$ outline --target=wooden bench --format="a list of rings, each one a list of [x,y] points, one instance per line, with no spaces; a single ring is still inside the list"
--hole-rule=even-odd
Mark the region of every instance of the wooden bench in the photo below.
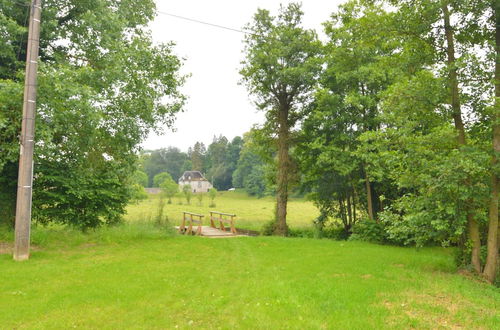
[[[216,228],[215,222],[218,221],[220,225],[220,229],[224,231],[226,230],[226,229],[223,223],[227,223],[230,225],[230,229],[232,233],[236,235],[237,233],[234,223],[236,215],[235,214],[231,214],[213,211],[210,211],[210,223],[212,228]]]
[[[204,215],[187,212],[183,212],[183,219],[180,227],[179,228],[179,232],[185,234],[192,234],[201,235],[202,231],[202,223]],[[194,232],[193,227],[194,222],[195,223],[199,224],[198,225],[196,232]],[[187,229],[186,225],[188,225]]]

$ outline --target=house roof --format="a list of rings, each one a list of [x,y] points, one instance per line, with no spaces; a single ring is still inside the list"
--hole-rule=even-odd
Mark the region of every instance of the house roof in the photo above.
[[[184,173],[179,180],[180,181],[208,181],[202,174],[201,172],[197,171],[185,171]]]

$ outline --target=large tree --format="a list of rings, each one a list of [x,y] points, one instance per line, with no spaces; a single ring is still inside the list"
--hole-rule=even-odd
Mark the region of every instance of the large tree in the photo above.
[[[389,197],[388,190],[394,189],[387,182],[369,171],[369,165],[356,153],[360,145],[359,137],[363,132],[376,131],[380,126],[380,96],[401,72],[387,64],[385,59],[394,49],[390,32],[393,22],[393,15],[385,12],[381,6],[370,3],[364,5],[357,1],[351,1],[340,7],[325,24],[325,31],[329,39],[325,47],[325,69],[321,76],[319,89],[316,93],[312,112],[304,122],[299,146],[297,150],[306,186],[312,190],[311,196],[322,213],[321,219],[341,219],[346,232],[350,232],[352,226],[359,217],[359,213],[366,215],[371,220],[378,220],[378,213],[383,208],[380,199],[381,194]]]
[[[184,97],[177,91],[184,78],[178,75],[181,62],[172,52],[172,44],[154,45],[147,26],[155,15],[155,3],[151,0],[130,1],[100,0],[79,1],[75,0],[45,0],[43,10],[38,87],[33,208],[33,217],[41,222],[56,221],[84,226],[96,226],[104,221],[111,222],[119,220],[129,196],[127,186],[132,182],[131,175],[135,170],[138,146],[151,130],[172,124],[176,112],[180,110]],[[10,178],[7,184],[0,185],[2,202],[14,200],[18,148],[17,137],[20,127],[23,63],[25,59],[26,19],[30,1],[16,1],[0,0],[0,59],[0,102],[2,109],[0,117],[0,178]]]
[[[277,200],[275,233],[279,235],[287,235],[288,229],[286,220],[291,162],[289,151],[292,144],[292,132],[297,123],[303,118],[311,99],[312,92],[316,85],[316,80],[321,69],[321,44],[317,39],[316,32],[302,28],[301,21],[303,13],[299,4],[291,3],[285,6],[281,6],[277,16],[272,16],[268,10],[259,9],[254,16],[253,21],[246,26],[248,32],[245,38],[245,58],[240,72],[249,91],[255,98],[256,105],[266,113],[266,124],[269,132],[277,137],[278,163],[276,183],[276,196]]]

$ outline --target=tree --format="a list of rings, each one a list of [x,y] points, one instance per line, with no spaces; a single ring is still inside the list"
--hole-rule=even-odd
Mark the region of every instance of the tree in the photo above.
[[[216,188],[211,188],[208,193],[208,194],[210,201],[209,207],[214,207],[216,206],[215,201],[216,195],[217,197],[217,192],[218,192]]]
[[[418,49],[420,53],[429,55],[425,60],[426,67],[443,80],[447,88],[446,95],[449,107],[439,110],[453,121],[456,134],[456,151],[461,151],[456,156],[454,151],[449,154],[450,163],[441,157],[441,163],[447,163],[446,172],[455,167],[454,176],[440,175],[439,184],[443,190],[448,189],[445,184],[447,178],[449,183],[462,179],[457,184],[461,186],[458,204],[463,205],[464,221],[457,221],[461,217],[458,210],[463,210],[457,206],[456,221],[458,232],[466,222],[466,238],[471,245],[470,262],[476,272],[481,272],[481,232],[485,233],[483,211],[485,207],[484,198],[486,183],[482,180],[484,171],[488,166],[483,162],[485,153],[484,127],[488,126],[486,118],[495,118],[488,110],[493,103],[488,95],[493,95],[493,86],[489,81],[494,81],[493,72],[495,53],[494,47],[495,13],[495,2],[468,0],[457,1],[439,0],[435,1],[391,1],[397,7],[397,15],[401,23],[399,32],[404,38],[402,54],[407,54],[405,58],[411,58],[410,53]],[[497,229],[498,212],[489,219],[490,226],[492,219]],[[492,196],[496,193],[493,179],[490,184]],[[484,48],[486,56],[481,52],[477,52],[478,47]],[[498,203],[498,196],[491,199],[492,203]],[[489,209],[498,211],[497,204]],[[493,123],[489,129],[495,130]],[[491,170],[493,178],[496,171]],[[436,191],[436,183],[432,189]]]
[[[143,159],[143,170],[148,174],[149,180],[149,184],[153,187],[153,179],[155,175],[161,172],[168,172],[175,181],[177,181],[185,170],[191,170],[191,166],[186,166],[186,164],[189,160],[187,154],[174,147],[169,147],[151,151],[144,154]]]
[[[159,185],[162,190],[163,194],[168,198],[168,204],[172,204],[171,198],[175,196],[179,191],[179,185],[171,178],[167,178]]]
[[[243,143],[232,179],[233,187],[240,188],[244,188],[249,195],[261,197],[263,196],[266,190],[266,181],[265,164],[259,155],[255,145],[252,132],[249,132],[244,135]]]
[[[183,193],[185,198],[188,205],[190,204],[190,202],[192,195],[192,189],[190,185],[183,185],[182,190]]]
[[[41,221],[54,221],[82,226],[93,226],[119,219],[129,198],[128,185],[135,168],[138,147],[151,129],[158,130],[172,125],[176,113],[181,109],[184,99],[178,89],[185,79],[178,74],[181,62],[172,52],[172,44],[154,45],[147,27],[155,12],[154,2],[149,0],[115,2],[107,0],[97,0],[80,2],[71,0],[47,0],[44,4],[40,53],[37,108],[38,106],[34,176],[33,219]],[[11,133],[19,130],[22,99],[23,63],[25,59],[25,42],[18,48],[20,40],[26,40],[25,13],[30,8],[11,1],[2,1],[0,16],[2,35],[0,39],[0,97],[3,109],[0,122],[9,119],[9,128],[1,131],[0,177],[15,177],[18,150],[17,135]],[[12,200],[15,196],[8,186],[2,186],[2,200]],[[12,99],[4,105],[5,98]]]
[[[166,181],[173,181],[173,180],[170,174],[166,172],[162,172],[154,176],[153,181],[153,187],[161,187],[162,183]]]
[[[281,6],[277,17],[271,16],[270,11],[259,9],[254,16],[253,22],[247,25],[248,33],[245,38],[245,57],[241,71],[242,79],[250,93],[256,97],[255,102],[260,109],[266,112],[266,125],[271,133],[277,135],[277,143],[278,147],[277,188],[276,194],[277,200],[275,233],[279,235],[287,235],[288,230],[286,219],[289,183],[289,174],[291,167],[291,161],[289,151],[292,141],[291,137],[294,126],[303,117],[316,83],[316,79],[321,68],[321,61],[320,57],[321,45],[313,31],[303,29],[300,25],[303,14],[299,4],[291,3],[285,7]]]
[[[205,168],[205,159],[207,150],[204,144],[200,142],[196,142],[193,148],[189,148],[188,152],[188,156],[191,160],[192,168],[189,170],[193,170],[203,172]]]
[[[138,184],[143,187],[147,187],[148,185],[148,177],[146,173],[142,171],[138,170],[133,174],[133,176],[132,181],[136,184]]]
[[[220,137],[214,136],[213,141],[208,147],[206,155],[206,160],[207,176],[210,181],[211,179],[213,186],[221,190],[225,190],[231,187],[231,181],[232,173],[227,163],[228,151],[228,147],[229,143],[226,137],[221,135]]]
[[[493,133],[492,136],[492,145],[493,149],[491,179],[491,193],[489,209],[489,219],[487,243],[487,259],[483,274],[489,282],[493,283],[498,273],[499,257],[498,253],[499,245],[499,222],[498,218],[499,194],[498,154],[500,153],[500,5],[499,1],[491,0],[491,8],[493,14],[491,18],[492,24],[495,28],[494,47],[495,71],[494,77],[495,97],[491,119]]]
[[[147,199],[148,197],[147,193],[142,185],[138,184],[133,184],[130,189],[130,191],[131,199],[136,202],[140,201],[141,200]]]

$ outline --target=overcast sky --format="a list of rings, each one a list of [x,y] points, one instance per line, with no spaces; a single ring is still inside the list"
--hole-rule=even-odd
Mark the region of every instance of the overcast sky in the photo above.
[[[243,34],[181,19],[159,13],[151,27],[155,42],[176,42],[175,53],[185,59],[183,73],[192,74],[181,91],[189,97],[184,112],[178,115],[175,125],[176,132],[168,132],[162,136],[151,135],[143,144],[144,149],[157,149],[174,145],[184,152],[198,140],[208,145],[212,140],[214,135],[223,135],[230,139],[247,131],[256,123],[262,123],[264,118],[263,113],[256,110],[244,86],[238,84],[240,77],[238,71],[241,66],[243,43]],[[180,1],[156,0],[158,11],[242,30],[245,23],[250,22],[258,7],[270,10],[272,14],[276,13],[280,3],[286,3],[290,1],[266,0],[184,0]],[[303,5],[304,17],[303,21],[306,28],[316,29],[319,34],[322,30],[321,23],[329,19],[330,14],[345,0],[304,0]]]

